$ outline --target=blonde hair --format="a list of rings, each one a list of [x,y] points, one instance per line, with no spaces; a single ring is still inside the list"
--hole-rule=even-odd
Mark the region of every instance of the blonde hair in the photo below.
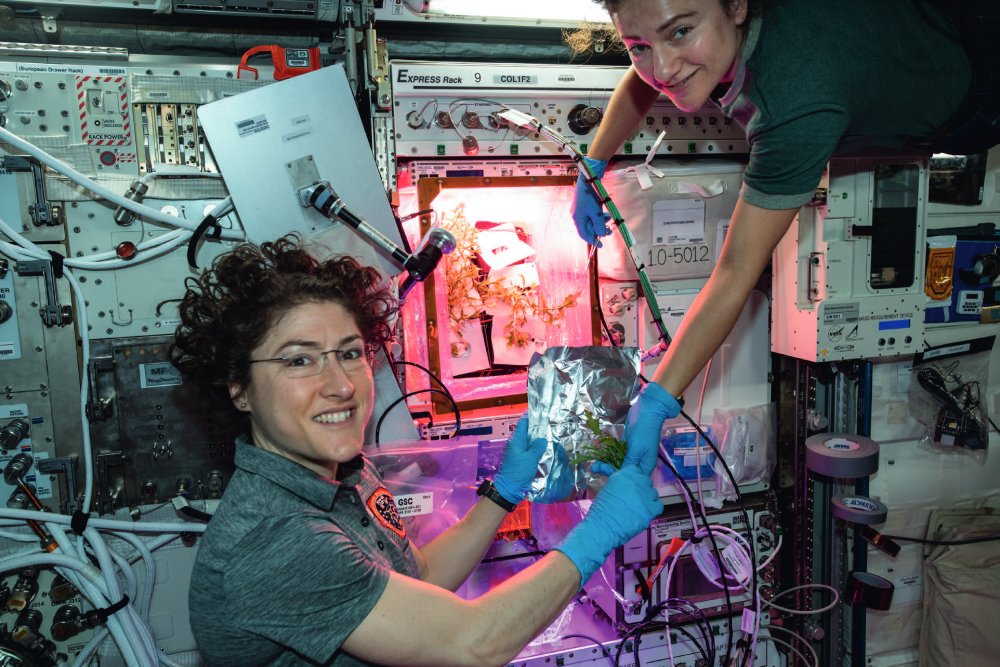
[[[574,56],[585,54],[589,55],[605,53],[626,53],[627,51],[619,35],[611,23],[595,23],[585,21],[576,29],[562,31],[563,40],[570,49]],[[616,11],[628,0],[593,0],[598,4],[603,6],[610,13]],[[765,0],[747,0],[748,15],[755,15],[760,13],[761,7]],[[726,13],[731,13],[737,0],[719,0]],[[748,23],[744,23],[743,27],[744,31]]]
[[[611,23],[597,23],[585,21],[576,28],[562,30],[563,42],[568,46],[574,56],[610,53],[626,53],[625,46],[617,32]]]

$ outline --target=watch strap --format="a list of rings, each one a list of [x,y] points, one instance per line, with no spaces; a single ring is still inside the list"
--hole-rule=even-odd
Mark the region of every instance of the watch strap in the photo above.
[[[518,505],[511,502],[502,496],[497,490],[490,479],[485,479],[481,484],[477,490],[477,496],[486,497],[492,501],[507,512],[513,511]]]

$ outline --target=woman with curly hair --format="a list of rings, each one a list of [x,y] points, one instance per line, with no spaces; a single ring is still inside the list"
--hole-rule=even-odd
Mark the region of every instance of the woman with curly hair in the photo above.
[[[218,258],[199,278],[187,280],[172,359],[183,375],[249,416],[250,433],[237,439],[234,474],[200,544],[189,593],[191,626],[208,665],[504,665],[558,614],[615,548],[643,530],[663,508],[648,477],[631,464],[612,474],[584,520],[555,549],[521,573],[470,602],[452,594],[481,559],[504,518],[529,489],[547,442],[527,439],[527,421],[522,419],[507,445],[498,475],[480,488],[480,498],[463,519],[420,549],[409,541],[392,496],[362,451],[364,431],[371,414],[374,394],[372,351],[389,339],[397,304],[376,271],[347,256],[317,261],[290,236],[258,247],[247,243]]]
[[[602,0],[633,64],[616,88],[585,160],[599,177],[662,93],[681,110],[695,113],[710,101],[745,129],[750,152],[739,200],[733,212],[717,263],[628,418],[625,441],[643,449],[640,457],[651,470],[656,461],[656,437],[666,419],[679,415],[679,397],[729,334],[769,259],[800,208],[812,200],[823,171],[833,155],[867,150],[975,153],[1000,143],[1000,4],[993,0],[876,0]],[[571,210],[579,235],[593,245],[610,232],[601,203],[582,170]]]

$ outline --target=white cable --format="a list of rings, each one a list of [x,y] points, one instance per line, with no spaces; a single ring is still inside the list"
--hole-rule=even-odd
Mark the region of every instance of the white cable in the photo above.
[[[764,638],[771,642],[785,647],[792,652],[802,660],[804,664],[809,665],[809,661],[805,655],[789,643],[783,640],[781,640],[772,636],[769,636]],[[817,660],[814,667],[819,667],[819,664]]]
[[[127,580],[133,597],[136,584],[134,574],[126,558],[107,548],[102,536],[89,526],[84,533],[102,569],[98,570],[85,561],[86,556],[81,554],[81,560],[86,567],[79,568],[88,578],[82,579],[67,571],[72,583],[82,591],[94,587],[93,579],[97,578],[104,581],[104,588],[98,591],[102,597],[108,600],[122,599],[116,576],[116,569],[120,569]],[[132,604],[128,604],[114,619],[121,627],[112,629],[118,636],[115,643],[120,645],[120,637],[124,636],[141,647],[137,653],[146,657],[145,664],[155,666],[158,662],[173,667],[181,667],[157,648],[148,625],[136,611]],[[72,540],[59,525],[50,527],[54,538],[63,550],[69,553],[82,549],[83,541],[79,539],[75,545]],[[150,547],[129,532],[120,531],[117,536],[131,543],[140,553],[151,551]],[[147,567],[148,580],[144,593],[151,601],[152,588],[155,583],[155,573],[151,558]],[[176,538],[176,534],[160,535],[150,542],[153,548],[157,548]],[[102,602],[95,602],[95,606],[108,606]],[[144,608],[148,611],[149,602],[143,602]],[[103,573],[103,580],[97,577],[98,572]],[[140,664],[127,659],[127,664]],[[118,568],[111,564],[116,561]]]
[[[698,502],[704,511],[705,507],[703,496],[701,468],[701,434],[695,429],[695,455],[697,482]],[[696,423],[699,428],[702,422],[702,411],[704,403],[704,398],[710,373],[712,366],[712,358],[711,356],[706,364],[696,412]]]
[[[782,545],[782,535],[779,533],[777,541],[774,548],[767,558],[757,567],[758,571],[762,569],[771,563],[778,553]]]
[[[65,263],[73,267],[94,270],[102,270],[124,268],[166,255],[174,249],[190,241],[194,233],[186,229],[175,229],[154,237],[140,241],[136,246],[138,254],[135,259],[127,260],[119,259],[116,251],[111,250],[80,257],[67,258]],[[211,214],[218,218],[222,218],[234,210],[232,196],[222,199],[214,208]]]
[[[92,590],[97,591],[88,596],[97,608],[106,607],[122,599],[122,595],[111,559],[110,553],[99,534],[91,528],[87,528],[84,532],[85,539],[70,538],[60,525],[50,525],[49,529],[60,548],[68,554],[76,551],[78,560],[87,566],[79,569],[83,577],[75,577],[68,571],[64,574],[80,591]],[[155,667],[156,661],[147,650],[143,629],[133,621],[128,612],[132,605],[128,604],[123,609],[109,617],[106,622],[121,650],[122,641],[128,643],[133,650],[137,642],[146,656],[145,664]],[[99,565],[99,569],[90,564],[85,548],[84,539],[90,543]],[[97,599],[105,599],[106,603],[93,602]],[[132,574],[127,564],[128,574]],[[134,574],[132,581],[134,586]]]
[[[819,662],[818,655],[815,650],[807,640],[798,633],[782,626],[768,625],[764,627],[769,633],[775,630],[780,630],[799,640],[808,650],[812,656],[815,667],[819,667]],[[804,660],[807,664],[809,662]]]
[[[88,663],[99,646],[106,638],[109,634],[108,628],[99,628],[87,644],[79,652],[71,667],[87,667]]]
[[[134,597],[136,587],[135,576],[127,561],[116,554],[111,554],[94,527],[104,527],[135,532],[137,526],[123,522],[95,520],[86,531],[104,575],[102,587],[95,585],[96,570],[84,559],[82,540],[76,545],[81,553],[80,562],[67,555],[47,560],[77,588],[96,608],[105,607],[122,598],[112,560],[116,559]],[[148,627],[130,604],[109,618],[103,637],[110,633],[127,664],[154,667],[159,663],[179,667],[156,647]],[[86,412],[88,382],[85,376],[81,384],[80,401],[86,477],[82,512],[88,513],[92,504],[93,484],[92,450]],[[21,510],[0,510],[0,516],[11,518],[26,518],[24,514],[40,514],[35,519],[46,523],[66,555],[75,552],[74,546],[60,526],[71,522],[71,517]],[[70,270],[64,268],[64,274],[76,298],[78,306],[77,323],[82,341],[82,364],[85,374],[89,368],[89,344],[85,300],[80,284]],[[1,220],[3,231],[21,247],[2,242],[0,247],[14,259],[51,259],[49,254],[23,237]],[[145,259],[165,254],[188,240],[191,235],[181,229],[164,234],[143,246],[156,249],[143,255]],[[134,263],[116,260],[70,259],[64,263],[81,268],[114,268]],[[170,525],[146,523],[141,526],[140,531],[156,531],[160,529],[190,531],[192,526],[185,524]],[[4,565],[23,567],[24,563],[37,562],[38,554],[32,554],[30,558],[26,555],[0,561]],[[83,659],[88,660],[100,642],[94,640]],[[147,584],[144,592],[151,596],[152,584]],[[147,614],[149,605],[144,597],[143,608]],[[174,535],[167,535],[160,538],[174,539]],[[77,576],[78,571],[86,576]]]
[[[137,522],[103,519],[91,517],[87,525],[94,528],[137,533],[182,533],[186,532],[199,533],[206,531],[207,524],[196,522]],[[0,517],[23,520],[29,519],[52,525],[67,526],[71,525],[72,517],[66,515],[30,510],[22,510],[7,508],[0,508]]]
[[[0,140],[34,157],[44,164],[100,197],[129,210],[136,214],[156,222],[172,227],[177,227],[195,231],[199,225],[163,213],[151,207],[139,204],[99,184],[48,153],[4,128],[0,126]],[[242,240],[244,235],[234,231],[223,231],[222,238],[228,240]]]
[[[143,543],[149,552],[153,552],[178,538],[180,534],[174,533],[170,534],[159,535],[148,542]],[[124,531],[120,533],[115,533],[119,537],[124,537],[132,534]],[[130,557],[130,561],[134,562],[134,559],[140,555],[137,554]]]
[[[791,587],[776,594],[772,599],[773,600],[795,591],[809,589],[820,589],[829,591],[833,595],[833,600],[827,605],[821,608],[812,610],[798,610],[786,608],[775,604],[771,601],[764,601],[762,604],[762,609],[773,608],[783,612],[795,615],[812,615],[822,613],[831,610],[838,604],[840,600],[838,591],[831,586],[825,584],[813,583]]]
[[[761,600],[759,592],[754,601],[755,605],[753,624],[753,631],[751,641],[749,647],[749,656],[750,665],[752,666],[756,653],[758,642],[760,636],[761,622]]]
[[[93,566],[88,563],[83,563],[70,556],[59,554],[45,554],[40,553],[15,559],[6,559],[0,560],[0,568],[5,570],[36,566],[54,566],[66,569],[79,571],[86,575],[78,579],[81,585],[79,589],[95,607],[100,608],[109,606],[109,602],[100,590],[90,582],[86,573],[88,569],[94,570]],[[128,665],[140,665],[129,638],[116,618],[117,614],[112,614],[108,619],[107,625]]]
[[[111,572],[120,572],[122,577],[125,581],[125,585],[124,594],[128,596],[131,601],[136,601],[138,593],[138,583],[136,575],[127,560],[115,551],[109,549],[108,552],[117,568]]]
[[[89,543],[102,571],[108,592],[111,600],[116,601],[122,599],[123,594],[120,588],[113,563],[113,558],[102,536],[93,527],[87,527],[83,532],[84,538]],[[155,666],[157,662],[157,651],[150,635],[149,628],[137,617],[133,606],[130,602],[121,611],[122,616],[120,620],[132,636],[137,639],[148,661]],[[134,584],[134,574],[126,563],[125,568],[133,577]]]
[[[139,604],[139,617],[148,624],[148,617],[156,575],[156,566],[152,556],[152,550],[139,538],[133,534],[125,532],[116,533],[116,536],[130,543],[136,550],[144,563],[145,579],[143,590],[143,597]],[[172,540],[176,535],[168,535]],[[129,559],[125,559],[127,564]],[[126,565],[130,571],[132,569]]]
[[[64,266],[86,270],[111,270],[133,266],[165,255],[187,242],[192,237],[192,233],[185,230],[174,230],[154,238],[147,246],[141,243],[137,246],[140,251],[134,259],[128,260],[119,259],[115,251],[108,251],[87,257],[76,258],[68,257],[64,259]],[[16,242],[17,246],[4,242],[0,243],[6,254],[14,256],[19,246],[23,253],[33,259],[51,260],[50,254],[18,233],[7,223],[0,218],[0,231]]]
[[[189,242],[193,234],[182,229],[162,235],[169,237],[166,241],[148,248],[144,253],[140,247],[133,259],[121,259],[112,251],[108,251],[116,257],[114,259],[92,260],[81,258],[65,258],[64,265],[84,270],[112,270],[128,268],[137,265],[165,256],[177,248]]]
[[[16,533],[8,531],[4,531],[0,530],[0,538],[8,539],[12,541],[33,543],[37,544],[38,540],[38,537],[32,533]]]
[[[81,424],[81,441],[84,458],[84,496],[80,511],[85,514],[90,513],[92,502],[94,481],[93,456],[89,417],[87,413],[87,406],[89,398],[89,384],[87,376],[90,368],[90,346],[88,318],[86,308],[86,300],[80,283],[69,269],[64,269],[63,273],[77,300],[76,318],[80,340],[81,374],[79,405]]]
[[[725,577],[729,583],[725,584],[715,577],[713,572],[707,572],[698,558],[694,558],[695,564],[709,583],[720,589],[727,588],[731,589],[735,586],[749,590],[756,572],[749,555],[749,547],[744,539],[735,531],[724,525],[711,524],[712,535],[716,540],[725,543],[720,553],[733,544],[739,548],[728,553],[738,560],[743,573],[733,573],[726,559],[720,556],[719,560],[722,564],[720,568],[719,577]],[[708,529],[702,528],[695,532],[693,537],[703,539],[708,536]]]

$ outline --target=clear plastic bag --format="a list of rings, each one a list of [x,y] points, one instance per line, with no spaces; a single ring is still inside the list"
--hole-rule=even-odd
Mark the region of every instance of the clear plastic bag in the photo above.
[[[715,431],[721,435],[716,442],[725,461],[737,482],[740,486],[763,482],[770,479],[776,464],[776,424],[775,405],[771,403],[747,408],[719,409],[714,412]],[[732,483],[719,460],[714,460],[716,492],[727,500],[735,500],[736,496]]]
[[[985,397],[989,385],[988,376],[991,351],[995,340],[995,335],[968,341],[932,347],[915,356],[908,397],[910,411],[914,418],[926,428],[921,442],[935,449],[966,453],[985,463],[988,443],[989,419]]]

